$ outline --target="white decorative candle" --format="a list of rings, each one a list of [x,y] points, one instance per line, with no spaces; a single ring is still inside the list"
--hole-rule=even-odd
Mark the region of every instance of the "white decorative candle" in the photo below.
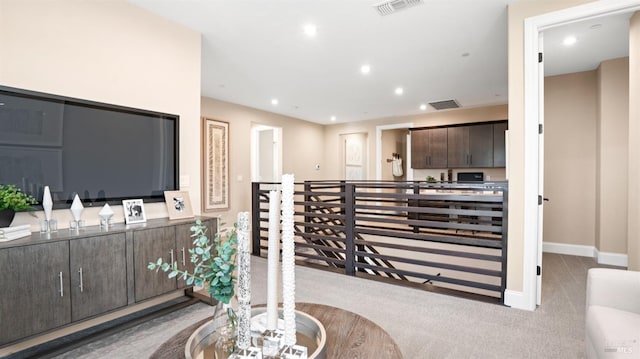
[[[238,339],[237,344],[239,349],[246,349],[250,347],[251,343],[251,315],[250,270],[249,235],[249,212],[239,212],[237,218],[238,225],[237,230],[238,249],[237,253],[238,271],[238,289],[237,296],[239,308],[238,311]]]
[[[282,266],[283,300],[284,338],[284,345],[292,346],[296,344],[295,300],[295,255],[294,232],[294,177],[292,174],[282,175],[282,202],[281,206],[282,214]]]
[[[266,330],[277,330],[278,312],[278,280],[279,258],[280,226],[280,196],[279,191],[271,190],[269,197],[269,227],[268,234],[268,266],[267,289],[267,321]]]

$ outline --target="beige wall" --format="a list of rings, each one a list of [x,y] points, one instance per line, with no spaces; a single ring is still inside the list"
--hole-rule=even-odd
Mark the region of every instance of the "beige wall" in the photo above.
[[[603,62],[598,69],[598,90],[599,94],[597,166],[598,181],[596,190],[597,196],[596,207],[597,215],[596,248],[601,252],[627,254],[627,231],[628,155],[629,103],[629,58],[620,58]]]
[[[597,70],[545,78],[545,196],[551,200],[544,205],[544,242],[570,244],[594,247],[600,252],[627,255],[627,190],[628,76],[628,58],[604,61]]]
[[[595,246],[596,176],[597,74],[595,70],[566,75],[545,77],[545,120],[544,143],[545,147],[544,170],[545,175],[544,182],[545,196],[551,200],[544,205],[544,241],[549,242]]]
[[[508,249],[508,261],[507,286],[508,290],[518,292],[523,291],[524,244],[524,231],[525,227],[524,208],[524,186],[525,182],[524,165],[524,56],[524,20],[529,17],[535,16],[589,2],[591,0],[521,0],[510,5],[508,11],[508,56],[509,120],[509,150],[510,161],[508,170],[510,195],[509,221],[508,236],[509,240]],[[534,255],[530,253],[526,255]]]
[[[200,34],[153,15],[121,0],[109,1],[79,1],[75,0],[42,1],[0,0],[0,84],[13,87],[180,115],[180,173],[191,178],[190,192],[192,203],[199,203],[200,193],[199,143],[191,138],[199,138],[200,88]],[[145,205],[148,218],[168,216],[163,202]],[[13,224],[31,223],[33,230],[37,230],[36,219],[25,214],[18,214]],[[89,224],[97,224],[99,208],[86,210],[82,217]],[[70,210],[58,210],[54,213],[63,227],[71,218]],[[122,221],[124,215],[117,205],[115,220]]]
[[[326,179],[325,174],[329,165],[324,162],[323,156],[326,146],[324,142],[324,129],[322,125],[230,103],[209,98],[202,98],[202,116],[228,122],[229,123],[230,163],[229,175],[230,183],[230,208],[224,211],[207,213],[207,215],[222,216],[222,222],[229,225],[235,222],[237,212],[251,210],[251,128],[258,125],[265,125],[282,128],[283,156],[282,170],[284,174],[294,173],[296,181]],[[315,169],[316,164],[320,164],[320,170]],[[191,139],[199,143],[199,137]]]

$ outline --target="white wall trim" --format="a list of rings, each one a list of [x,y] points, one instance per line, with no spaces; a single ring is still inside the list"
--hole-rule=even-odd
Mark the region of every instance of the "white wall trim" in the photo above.
[[[512,308],[531,311],[536,308],[531,308],[531,301],[527,298],[525,298],[524,292],[519,291],[515,291],[507,289],[504,294],[504,304]]]
[[[602,252],[593,246],[578,245],[561,243],[548,242],[544,242],[543,247],[543,252],[587,257],[596,259],[598,264],[626,267],[628,266],[628,256],[625,254],[606,252]]]
[[[580,256],[585,257],[596,258],[596,248],[592,246],[570,244],[550,242],[543,242],[543,252],[550,253],[569,255]]]
[[[628,267],[628,255],[624,254],[615,253],[607,252],[601,252],[596,249],[596,255],[598,264],[610,265],[615,266],[624,267]]]

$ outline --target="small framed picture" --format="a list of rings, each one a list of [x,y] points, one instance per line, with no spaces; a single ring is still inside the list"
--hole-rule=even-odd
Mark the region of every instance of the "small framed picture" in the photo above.
[[[145,216],[143,200],[141,199],[133,199],[129,200],[122,200],[123,205],[124,215],[126,224],[139,223],[146,222],[146,218]]]
[[[194,216],[192,207],[190,201],[189,193],[186,191],[165,191],[164,194],[169,216],[170,219],[193,218]]]

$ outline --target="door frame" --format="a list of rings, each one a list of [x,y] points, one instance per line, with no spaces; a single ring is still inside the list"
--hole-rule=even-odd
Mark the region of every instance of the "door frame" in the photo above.
[[[382,130],[403,129],[409,129],[415,125],[412,123],[397,123],[399,124],[381,125],[376,127],[376,180],[380,182],[382,175]],[[406,179],[413,178],[413,170],[410,166],[410,142],[407,142],[407,154],[408,158],[404,160],[407,164],[406,169]]]
[[[540,33],[547,29],[593,18],[614,15],[640,9],[640,0],[601,0],[525,19],[524,24],[524,177],[524,241],[523,272],[523,288],[522,303],[513,303],[515,307],[531,310],[535,310],[538,293],[542,289],[537,287],[537,259],[538,247],[542,245],[542,235],[541,218],[543,214],[538,205],[540,183],[538,166],[543,166],[544,153],[539,144],[538,124],[545,114],[541,112],[539,93],[544,83],[539,81],[538,53],[541,46]]]

